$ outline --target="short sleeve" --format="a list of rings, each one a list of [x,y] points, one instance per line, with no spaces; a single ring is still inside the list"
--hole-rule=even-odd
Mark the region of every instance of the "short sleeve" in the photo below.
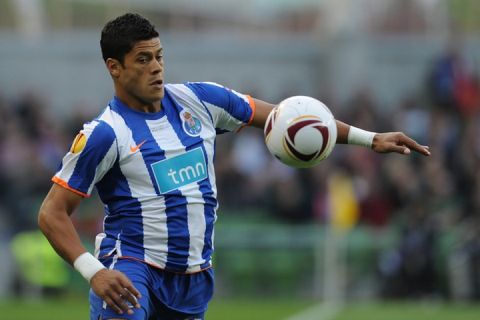
[[[82,130],[78,133],[73,142],[69,151],[62,160],[60,168],[52,179],[52,181],[84,197],[89,197],[95,184],[102,179],[105,174],[113,165],[117,157],[116,138],[114,131],[105,121],[92,121],[84,125]]]
[[[194,82],[186,84],[196,95],[200,99],[207,109],[212,118],[215,128],[220,132],[237,130],[246,125],[250,124],[253,119],[255,110],[255,105],[251,97],[237,92],[215,83],[207,82]]]

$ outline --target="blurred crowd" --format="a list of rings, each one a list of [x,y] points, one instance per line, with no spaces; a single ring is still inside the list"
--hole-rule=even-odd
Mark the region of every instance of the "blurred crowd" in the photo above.
[[[289,223],[326,223],[329,219],[328,198],[332,176],[339,175],[346,178],[353,187],[358,214],[353,224],[369,226],[376,230],[395,226],[401,234],[399,245],[378,257],[378,274],[384,280],[383,293],[387,297],[420,296],[442,294],[463,298],[480,298],[480,239],[480,161],[480,111],[480,88],[476,74],[470,70],[459,54],[452,49],[439,56],[425,77],[425,86],[412,96],[406,96],[397,106],[381,106],[375,100],[375,88],[360,88],[346,105],[338,106],[326,97],[317,97],[331,107],[336,117],[346,122],[371,131],[403,131],[421,143],[431,147],[432,156],[427,158],[414,154],[407,157],[396,155],[380,155],[364,148],[338,145],[330,157],[317,167],[306,170],[295,170],[281,164],[270,155],[265,147],[261,130],[246,128],[234,137],[229,133],[219,137],[216,160],[218,190],[221,214],[246,214],[261,209],[271,220]],[[36,218],[39,205],[51,186],[51,178],[74,137],[85,121],[96,116],[82,111],[91,109],[78,105],[73,107],[69,118],[57,118],[48,107],[48,100],[37,93],[30,92],[12,98],[0,97],[0,189],[0,235],[6,240],[21,231],[36,229]],[[81,232],[91,238],[100,229],[103,213],[99,201],[91,201],[84,217],[80,214],[75,215]],[[452,248],[448,255],[439,260],[446,233],[453,238]],[[443,272],[455,274],[450,284],[439,282]]]
[[[268,155],[263,145],[262,133],[246,130],[230,143],[218,144],[222,150],[217,158],[219,194],[223,208],[263,207],[273,217],[289,223],[328,223],[332,209],[328,204],[334,178],[340,176],[353,186],[357,212],[353,223],[381,231],[386,228],[397,228],[400,239],[396,247],[380,254],[378,261],[378,275],[383,281],[381,292],[387,298],[448,296],[455,299],[480,299],[479,273],[480,269],[480,173],[480,143],[478,139],[480,132],[480,88],[476,74],[455,47],[451,47],[438,57],[425,76],[424,86],[413,95],[404,97],[396,106],[383,106],[376,103],[374,88],[361,87],[345,106],[339,106],[325,97],[317,97],[329,105],[338,119],[362,128],[374,131],[403,131],[423,145],[430,146],[432,155],[429,159],[415,153],[407,157],[394,154],[380,155],[363,148],[337,145],[329,159],[312,169],[296,170],[284,166]]]

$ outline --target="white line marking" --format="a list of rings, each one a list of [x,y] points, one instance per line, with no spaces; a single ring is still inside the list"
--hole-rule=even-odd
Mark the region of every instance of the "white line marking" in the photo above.
[[[303,311],[286,319],[287,320],[333,320],[339,313],[342,309],[342,305],[334,303],[323,303],[314,306]]]

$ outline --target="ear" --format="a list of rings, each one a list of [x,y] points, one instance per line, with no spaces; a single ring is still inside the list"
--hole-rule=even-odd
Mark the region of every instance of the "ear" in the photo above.
[[[108,58],[105,63],[106,63],[107,68],[112,77],[116,78],[119,77],[121,70],[122,66],[120,62],[117,60],[112,58]]]

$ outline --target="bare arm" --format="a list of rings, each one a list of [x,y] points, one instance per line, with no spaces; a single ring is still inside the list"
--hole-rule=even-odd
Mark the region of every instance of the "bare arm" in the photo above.
[[[56,184],[54,184],[44,200],[39,211],[38,222],[40,228],[58,254],[69,263],[73,265],[76,259],[87,251],[83,245],[75,228],[70,217],[71,215],[80,204],[82,197]],[[126,299],[139,308],[136,298],[140,298],[140,294],[127,277],[122,273],[115,270],[108,270],[104,269],[97,272],[90,280],[90,284],[95,293],[99,296],[120,314],[124,312],[132,313],[124,299]]]
[[[80,203],[82,199],[80,196],[66,189],[54,184],[47,195],[40,209],[38,219],[39,226],[42,231],[58,254],[69,263],[73,265],[76,258],[86,251],[85,247],[83,246],[70,218],[70,216]]]
[[[430,155],[429,147],[421,145],[403,133],[401,132],[387,132],[385,133],[377,133],[374,135],[371,147],[375,152],[381,153],[394,152],[407,155],[411,153],[411,149],[426,156]],[[336,119],[337,127],[337,143],[342,144],[348,143],[348,137],[350,130],[350,125],[344,123]]]
[[[372,142],[372,150],[381,153],[394,152],[402,154],[410,154],[412,150],[427,156],[429,156],[430,152],[428,147],[420,145],[415,141],[401,132],[388,132],[384,133],[376,133]],[[255,103],[256,109],[253,121],[252,122],[252,126],[263,129],[264,126],[269,113],[275,105],[266,102],[258,99],[253,99]],[[337,129],[337,139],[336,143],[341,144],[347,144],[350,130],[350,125],[336,119]]]

